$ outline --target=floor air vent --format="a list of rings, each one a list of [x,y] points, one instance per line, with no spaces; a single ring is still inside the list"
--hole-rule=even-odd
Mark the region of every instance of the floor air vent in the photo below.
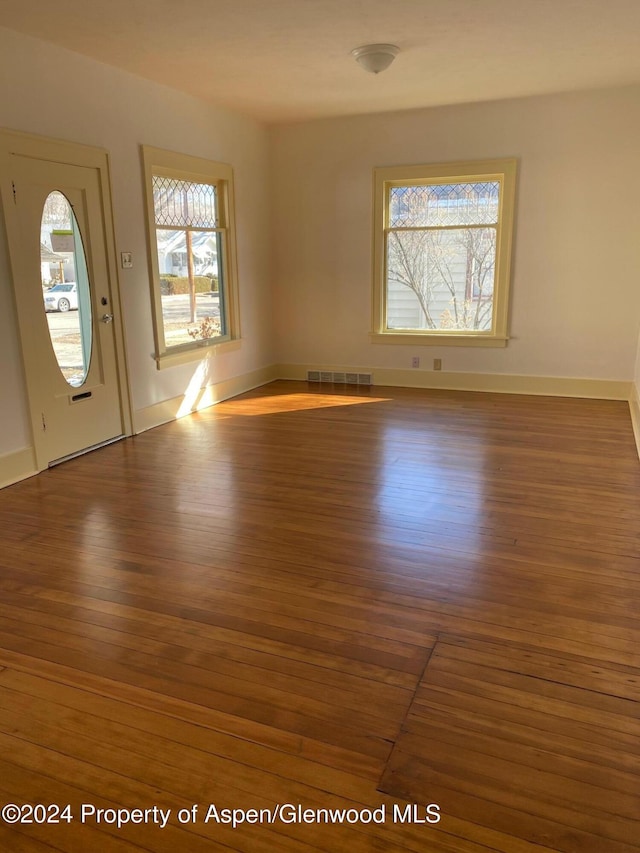
[[[360,385],[372,385],[372,373],[366,373],[336,372],[311,370],[307,374],[307,380],[310,382],[333,383],[337,384]]]

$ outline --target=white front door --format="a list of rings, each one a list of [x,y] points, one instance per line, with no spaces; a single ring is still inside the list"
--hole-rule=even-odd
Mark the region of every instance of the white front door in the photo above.
[[[43,151],[44,157],[33,156],[33,149],[26,152],[16,143],[4,149],[3,201],[32,422],[35,453],[39,468],[125,435],[128,431],[121,377],[123,373],[117,293],[108,236],[113,233],[103,195],[105,177],[99,165],[82,165],[54,160],[57,148]],[[88,149],[79,148],[81,161]],[[10,140],[22,140],[20,136],[8,135]],[[65,146],[72,155],[74,146]]]

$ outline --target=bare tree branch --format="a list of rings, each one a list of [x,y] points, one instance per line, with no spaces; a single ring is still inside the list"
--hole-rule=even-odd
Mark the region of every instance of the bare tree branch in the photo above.
[[[427,328],[443,328],[481,330],[489,328],[493,309],[493,288],[495,271],[496,229],[490,226],[485,228],[460,227],[456,229],[395,231],[389,232],[387,278],[388,282],[406,287],[414,293],[423,315]],[[441,306],[444,292],[449,296],[449,308],[437,309],[439,299]],[[439,317],[434,317],[435,309],[441,312]],[[461,268],[471,271],[461,275]]]

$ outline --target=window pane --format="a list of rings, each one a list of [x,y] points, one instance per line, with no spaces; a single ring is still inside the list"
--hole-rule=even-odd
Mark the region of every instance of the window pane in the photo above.
[[[498,220],[498,207],[500,183],[496,182],[466,183],[391,187],[389,199],[389,227],[427,227],[495,224]]]
[[[491,329],[492,321],[496,250],[496,228],[462,228],[443,231],[405,231],[388,233],[387,245],[387,329],[444,330],[464,330],[487,331]]]
[[[53,191],[46,199],[43,210],[40,237],[40,256],[44,305],[53,351],[62,374],[69,385],[76,388],[84,383],[89,369],[92,347],[92,330],[90,285],[82,239],[74,211],[63,192]]]
[[[227,334],[220,288],[219,252],[220,232],[196,232],[158,229],[156,233],[164,335],[167,348],[223,336]]]
[[[155,219],[156,225],[161,226],[206,228],[218,228],[216,186],[209,184],[204,184],[157,176],[153,176],[152,180],[154,201]]]

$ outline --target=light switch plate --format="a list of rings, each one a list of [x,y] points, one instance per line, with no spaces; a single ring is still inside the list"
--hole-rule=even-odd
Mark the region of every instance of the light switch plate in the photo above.
[[[132,252],[121,252],[121,264],[123,269],[133,268]]]

